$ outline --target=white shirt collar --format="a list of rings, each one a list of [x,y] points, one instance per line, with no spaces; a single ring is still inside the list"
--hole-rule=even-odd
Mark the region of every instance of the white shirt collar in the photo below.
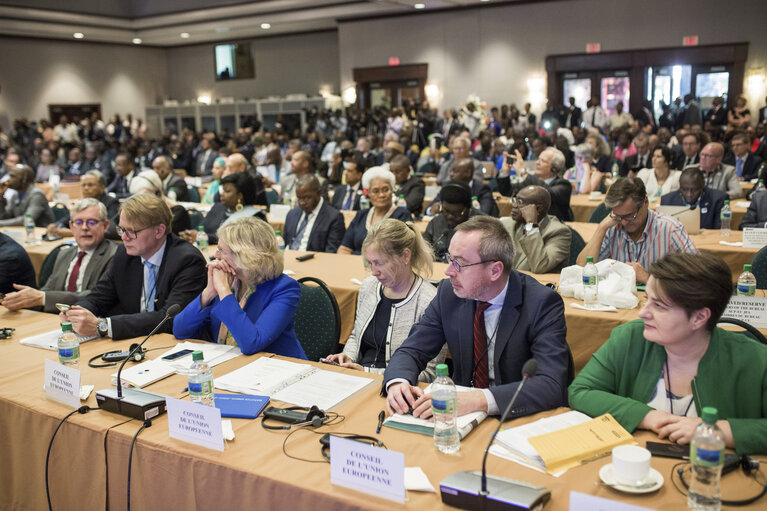
[[[159,269],[161,265],[165,249],[167,245],[167,237],[166,239],[160,248],[151,256],[147,259],[141,258],[142,264],[148,261],[154,265]]]
[[[509,278],[507,277],[505,286],[500,293],[493,298],[488,301],[492,306],[498,305],[502,306],[505,301],[505,298],[508,290]]]

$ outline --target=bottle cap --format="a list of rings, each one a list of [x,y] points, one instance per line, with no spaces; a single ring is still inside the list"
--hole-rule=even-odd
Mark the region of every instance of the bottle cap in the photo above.
[[[280,230],[276,230],[275,232],[275,236],[279,236],[281,235],[281,231]]]
[[[705,423],[712,424],[716,422],[718,414],[717,408],[713,407],[704,407],[702,411],[702,418]]]
[[[729,200],[725,200],[724,203],[725,205],[729,205],[730,201]]]
[[[752,270],[752,265],[750,264],[744,264],[743,269],[743,271],[751,272]]]
[[[63,322],[62,324],[61,322],[62,331],[64,332],[69,331],[73,331],[72,323],[70,322]]]
[[[200,350],[195,350],[197,351],[193,351],[192,356],[194,362],[198,361],[203,360],[203,352]]]
[[[586,261],[587,265],[589,263],[593,263],[594,261],[594,260],[593,256],[587,256]]]
[[[448,368],[447,364],[438,364],[436,367],[436,375],[439,376],[448,376]]]
[[[199,225],[198,227],[198,231],[204,231],[204,227],[203,225]]]

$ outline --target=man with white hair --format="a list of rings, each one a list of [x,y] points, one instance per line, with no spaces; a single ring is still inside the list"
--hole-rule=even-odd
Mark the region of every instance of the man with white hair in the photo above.
[[[438,171],[436,179],[437,184],[441,184],[450,179],[450,173],[453,166],[460,160],[466,158],[471,158],[471,140],[466,137],[456,137],[452,142],[450,146],[452,155],[452,158],[443,164]],[[472,158],[473,166],[473,179],[483,180],[484,176],[482,170],[481,162]]]

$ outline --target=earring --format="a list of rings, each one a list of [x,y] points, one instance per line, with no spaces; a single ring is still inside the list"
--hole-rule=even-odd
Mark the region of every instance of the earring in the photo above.
[[[242,211],[244,207],[242,201],[240,200],[235,208],[237,212]]]

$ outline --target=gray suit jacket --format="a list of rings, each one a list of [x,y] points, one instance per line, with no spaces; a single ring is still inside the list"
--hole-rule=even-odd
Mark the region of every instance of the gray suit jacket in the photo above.
[[[0,226],[20,226],[24,225],[24,218],[26,213],[30,213],[37,227],[45,227],[54,221],[54,215],[43,192],[32,184],[24,193],[23,197],[19,203],[8,208],[5,199],[0,196]]]
[[[87,295],[100,279],[105,272],[117,248],[117,244],[105,238],[100,245],[96,248],[87,265],[83,277],[83,291],[77,292],[66,292],[66,282],[69,265],[76,256],[79,250],[76,245],[63,249],[58,255],[50,277],[41,289],[45,294],[44,312],[57,313],[56,303],[74,304],[81,298]]]
[[[530,271],[539,274],[560,272],[562,268],[568,265],[571,239],[571,232],[568,226],[562,223],[554,215],[548,215],[539,222],[539,231],[525,236],[523,232],[525,223],[518,224],[510,217],[502,218],[501,222],[511,235],[515,250],[513,265],[514,270]]]
[[[730,199],[742,198],[744,193],[738,179],[735,167],[731,165],[724,164],[720,164],[719,168],[713,172],[711,180],[706,177],[706,187],[721,190],[727,192]],[[695,167],[700,168],[699,164],[686,167],[686,168]]]

